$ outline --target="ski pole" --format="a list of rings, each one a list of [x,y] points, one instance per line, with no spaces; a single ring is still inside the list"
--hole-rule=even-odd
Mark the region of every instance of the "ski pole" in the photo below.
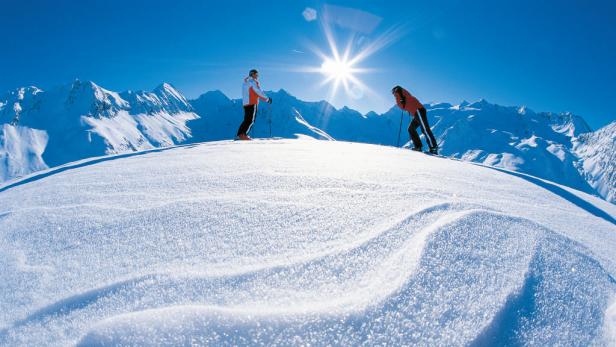
[[[269,132],[269,137],[272,138],[272,108],[271,104],[269,104],[268,109],[268,114]]]
[[[397,147],[401,146],[399,144],[400,142],[401,130],[403,118],[404,112],[403,110],[401,113],[401,115],[399,129],[398,135],[397,146]]]

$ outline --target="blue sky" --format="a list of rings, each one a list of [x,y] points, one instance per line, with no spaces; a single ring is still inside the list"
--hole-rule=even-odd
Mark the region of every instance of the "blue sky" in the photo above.
[[[0,3],[0,91],[26,85],[35,85],[44,89],[69,82],[76,78],[93,81],[111,90],[151,89],[162,82],[170,82],[191,99],[208,90],[220,89],[230,97],[240,97],[242,79],[252,67],[260,69],[262,83],[266,89],[283,89],[304,100],[330,99],[332,84],[322,84],[324,74],[305,71],[307,67],[320,67],[324,60],[315,51],[331,54],[324,32],[328,27],[342,51],[351,41],[351,57],[377,41],[388,43],[354,66],[370,71],[355,75],[367,88],[356,87],[350,94],[341,87],[330,101],[337,107],[346,105],[364,112],[371,110],[383,112],[393,104],[389,91],[394,84],[402,84],[424,102],[437,101],[457,102],[482,98],[504,105],[525,105],[537,111],[570,111],[583,116],[595,129],[616,119],[616,1],[453,1],[181,1],[55,1],[7,0]],[[308,21],[302,14],[307,7],[316,10],[316,20]]]

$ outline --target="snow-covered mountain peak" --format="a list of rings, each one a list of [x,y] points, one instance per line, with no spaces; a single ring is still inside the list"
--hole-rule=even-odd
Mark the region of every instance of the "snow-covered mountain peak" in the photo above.
[[[282,89],[280,89],[276,92],[278,95],[291,97],[295,98],[293,96],[284,89],[280,88]]]
[[[163,83],[157,87],[152,92],[157,95],[160,103],[160,106],[172,112],[191,112],[192,108],[189,103],[187,99],[169,83]]]
[[[468,102],[466,106],[463,107],[474,108],[483,109],[493,107],[497,106],[496,105],[489,102],[486,99],[482,98],[472,103],[468,104]]]
[[[562,113],[543,113],[548,119],[552,127],[555,131],[571,138],[576,137],[584,133],[587,133],[593,131],[583,118],[574,114],[570,112],[564,112]]]
[[[210,91],[200,95],[197,99],[191,101],[192,106],[196,108],[204,108],[210,105],[225,106],[229,106],[233,103],[232,100],[227,97],[222,91],[218,90]]]
[[[119,111],[124,110],[129,107],[129,103],[125,100],[117,93],[103,88],[91,81],[87,81],[83,82],[79,80],[75,80],[71,85],[67,96],[65,100],[66,109],[70,112],[78,116],[91,116],[99,118],[106,117],[114,117]]]
[[[17,95],[17,99],[19,100],[23,100],[24,99],[26,95],[35,95],[41,92],[43,92],[43,90],[35,86],[29,86],[25,87],[22,87],[13,92]]]
[[[285,90],[284,89],[280,89],[277,91],[266,91],[267,95],[272,97],[273,101],[277,103],[281,103],[281,102],[285,104],[292,103],[296,103],[300,100],[294,96],[290,94]]]
[[[176,88],[172,86],[172,85],[166,82],[163,82],[154,89],[153,92],[159,95],[171,95],[176,98],[179,99],[184,99],[184,96],[179,93]]]
[[[471,104],[468,101],[464,100],[463,101],[459,103],[460,104],[454,106],[454,108],[459,109],[461,109],[468,106],[469,105]]]
[[[518,114],[522,115],[526,115],[528,111],[528,108],[527,107],[523,105],[518,108]]]
[[[426,105],[429,109],[449,109],[455,106],[451,104],[443,102],[432,102]]]
[[[9,91],[5,93],[0,101],[3,105],[11,104],[9,103],[13,102],[19,102],[38,94],[44,91],[36,86],[28,86],[26,87],[20,87]]]
[[[28,112],[33,109],[37,108],[40,102],[38,95],[40,95],[44,91],[34,86],[29,86],[27,87],[23,87],[17,88],[6,93],[0,101],[0,124],[3,123],[18,124],[21,115]]]
[[[120,94],[124,99],[128,100],[130,106],[129,110],[131,114],[138,114],[142,113],[151,114],[164,111],[172,113],[187,112],[192,112],[192,107],[186,99],[174,89],[164,88],[155,88],[152,92],[144,91],[127,91]]]

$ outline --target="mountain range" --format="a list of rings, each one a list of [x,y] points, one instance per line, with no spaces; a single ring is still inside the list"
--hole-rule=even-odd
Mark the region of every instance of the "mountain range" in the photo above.
[[[0,183],[41,170],[89,157],[150,149],[178,144],[232,139],[243,117],[241,100],[230,99],[219,91],[210,91],[193,100],[189,100],[170,84],[164,83],[151,91],[129,91],[117,93],[98,86],[93,82],[76,80],[69,84],[44,91],[36,87],[23,87],[9,92],[0,98]],[[610,202],[616,202],[616,121],[594,132],[582,117],[568,113],[535,112],[525,107],[495,105],[483,99],[473,103],[465,102],[455,105],[447,103],[425,104],[433,131],[439,142],[441,155],[528,174],[600,196]],[[308,137],[321,140],[335,140],[408,147],[408,134],[406,128],[410,119],[395,106],[383,114],[372,113],[362,114],[346,107],[338,109],[325,101],[313,102],[301,101],[283,90],[268,93],[274,101],[272,105],[262,104],[251,132],[252,137],[281,137],[285,138]],[[398,138],[401,116],[403,120],[400,142]],[[408,170],[421,170],[420,166]]]

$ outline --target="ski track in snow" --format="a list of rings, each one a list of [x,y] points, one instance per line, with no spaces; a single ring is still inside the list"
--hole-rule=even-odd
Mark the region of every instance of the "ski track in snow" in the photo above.
[[[225,345],[492,345],[610,344],[615,330],[614,319],[616,226],[552,192],[507,174],[461,162],[372,145],[293,140],[240,142],[223,142],[191,146],[178,151],[160,151],[143,156],[117,157],[46,173],[21,185],[19,181],[0,192],[0,272],[7,277],[0,287],[0,344],[5,345]],[[615,209],[593,197],[580,195],[612,217]]]

